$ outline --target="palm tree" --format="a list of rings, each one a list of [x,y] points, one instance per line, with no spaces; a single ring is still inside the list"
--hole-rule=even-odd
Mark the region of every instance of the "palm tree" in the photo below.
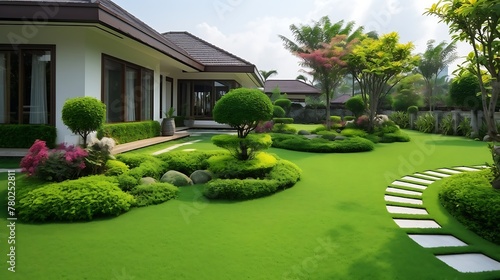
[[[278,74],[277,70],[272,69],[274,70],[264,71],[266,70],[261,70],[259,71],[263,78],[265,83],[270,76]]]
[[[438,82],[439,77],[439,73],[444,69],[452,62],[457,59],[456,46],[454,42],[448,44],[444,41],[435,46],[434,45],[435,41],[430,39],[427,43],[427,48],[425,52],[421,56],[421,60],[418,66],[417,70],[424,78],[426,85],[426,90],[429,109],[431,112],[433,109],[433,93],[434,87]]]

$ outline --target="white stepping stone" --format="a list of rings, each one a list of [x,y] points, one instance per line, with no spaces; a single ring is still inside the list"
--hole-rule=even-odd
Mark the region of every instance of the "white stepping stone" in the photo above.
[[[446,173],[457,174],[459,174],[463,172],[461,171],[453,170],[445,168],[443,168],[441,169],[436,170],[442,172]]]
[[[473,171],[479,171],[479,169],[467,167],[454,167],[454,169],[455,169],[463,171],[468,171],[466,172]]]
[[[399,197],[395,196],[387,195],[384,196],[385,200],[385,201],[392,202],[396,202],[409,204],[418,205],[423,205],[423,203],[421,199],[416,199]]]
[[[188,142],[185,143],[177,144],[167,148],[153,153],[153,155],[158,155],[164,153],[169,152],[180,147],[193,144],[202,141],[200,140],[196,140]]]
[[[195,150],[197,149],[185,149],[181,151],[188,152],[197,151]]]
[[[399,181],[395,180],[397,181],[392,182],[392,185],[413,188],[424,190],[428,187],[416,184],[405,182]]]
[[[424,209],[422,209],[409,207],[393,206],[387,205],[386,208],[389,213],[396,214],[405,214],[422,215],[426,215],[429,213]]]
[[[434,183],[434,181],[422,179],[409,176],[406,176],[401,179],[417,183],[422,184],[428,185]]]
[[[405,194],[409,195],[422,196],[422,194],[421,192],[405,190],[396,188],[388,187],[386,190],[386,192],[394,193],[399,194]]]
[[[423,178],[431,180],[440,180],[443,178],[439,177],[436,177],[422,174],[416,173],[417,174],[413,174],[413,176],[417,176]]]
[[[489,167],[485,165],[481,165],[479,166],[472,166],[475,168],[484,169],[489,168]]]
[[[449,174],[445,174],[432,171],[426,171],[423,173],[428,174],[432,176],[440,177],[442,178],[448,177],[452,176]]]
[[[433,220],[425,220],[405,219],[393,219],[398,226],[402,228],[441,228],[439,224],[438,224]]]
[[[467,244],[455,237],[451,235],[442,235],[412,234],[408,236],[421,246],[425,248],[451,247],[467,246]]]
[[[499,262],[482,254],[472,253],[470,254],[464,254],[442,255],[437,255],[436,257],[451,267],[462,273],[478,272],[493,271],[500,270],[500,262]]]

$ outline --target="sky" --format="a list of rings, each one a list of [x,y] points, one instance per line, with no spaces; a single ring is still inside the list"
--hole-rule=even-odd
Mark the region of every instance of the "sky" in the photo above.
[[[428,40],[451,42],[447,26],[435,17],[423,15],[426,9],[438,0],[295,0],[291,1],[275,0],[154,0],[114,0],[114,2],[159,32],[176,31],[187,31],[215,45],[256,65],[259,70],[278,70],[278,75],[272,76],[272,79],[295,79],[298,75],[303,74],[298,58],[285,49],[279,35],[294,39],[289,29],[290,25],[308,25],[324,16],[328,16],[332,22],[341,21],[354,21],[357,26],[364,26],[365,31],[375,30],[379,35],[395,31],[400,34],[400,42],[405,43],[411,41],[415,46],[414,54],[424,53]],[[465,43],[458,43],[457,52],[460,57],[466,56],[472,49]],[[449,76],[462,60],[458,59],[449,66]]]

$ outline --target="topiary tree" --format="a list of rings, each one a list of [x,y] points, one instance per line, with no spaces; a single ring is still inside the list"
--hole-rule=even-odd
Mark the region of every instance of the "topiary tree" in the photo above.
[[[285,115],[287,115],[290,111],[291,105],[291,101],[287,98],[281,98],[274,101],[274,105],[277,106],[281,107],[285,111]]]
[[[365,109],[365,105],[363,100],[360,95],[357,95],[347,100],[346,104],[345,102],[345,107],[352,112],[355,116],[357,118],[363,114]]]
[[[239,153],[236,157],[241,160],[246,160],[250,158],[251,154],[249,151],[251,144],[244,140],[250,132],[254,130],[261,121],[267,121],[271,119],[273,115],[273,105],[268,97],[264,93],[257,89],[242,88],[232,90],[221,98],[215,105],[213,111],[213,116],[215,121],[229,125],[237,130],[237,138],[241,139],[236,142],[239,147],[238,149]]]
[[[65,103],[62,110],[62,119],[64,124],[74,133],[80,135],[83,139],[83,146],[85,147],[87,143],[87,137],[90,133],[99,129],[104,123],[106,112],[106,106],[102,102],[95,98],[91,97],[78,97],[76,98],[68,99]]]
[[[273,107],[273,117],[276,118],[284,118],[286,114],[285,110],[282,107],[275,105]]]

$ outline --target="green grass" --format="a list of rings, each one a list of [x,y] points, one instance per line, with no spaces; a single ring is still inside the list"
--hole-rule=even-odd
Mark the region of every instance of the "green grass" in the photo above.
[[[11,168],[19,168],[20,162],[22,158],[18,157],[0,157],[0,168],[6,168],[4,169]]]
[[[385,208],[384,191],[392,180],[417,171],[461,165],[477,165],[490,160],[486,144],[456,137],[446,137],[406,131],[413,140],[408,143],[377,144],[374,151],[366,153],[344,154],[316,154],[273,149],[269,151],[297,164],[303,171],[302,179],[292,188],[265,198],[242,202],[208,201],[201,196],[201,186],[181,188],[178,199],[159,205],[136,209],[115,218],[82,223],[26,224],[18,222],[16,229],[18,263],[15,274],[7,272],[6,255],[7,227],[0,230],[1,253],[4,259],[0,272],[0,279],[271,279],[485,279],[500,278],[500,272],[467,274],[457,272],[433,256],[434,251],[425,249],[413,242],[402,229],[398,228]],[[449,221],[449,228],[465,239],[470,235],[437,205],[436,185],[424,193],[431,216],[436,216],[438,222]],[[493,257],[500,259],[500,247],[471,236],[474,249],[483,250]],[[201,142],[179,148],[215,149],[206,136]],[[1,196],[5,199],[6,175],[0,173]]]

